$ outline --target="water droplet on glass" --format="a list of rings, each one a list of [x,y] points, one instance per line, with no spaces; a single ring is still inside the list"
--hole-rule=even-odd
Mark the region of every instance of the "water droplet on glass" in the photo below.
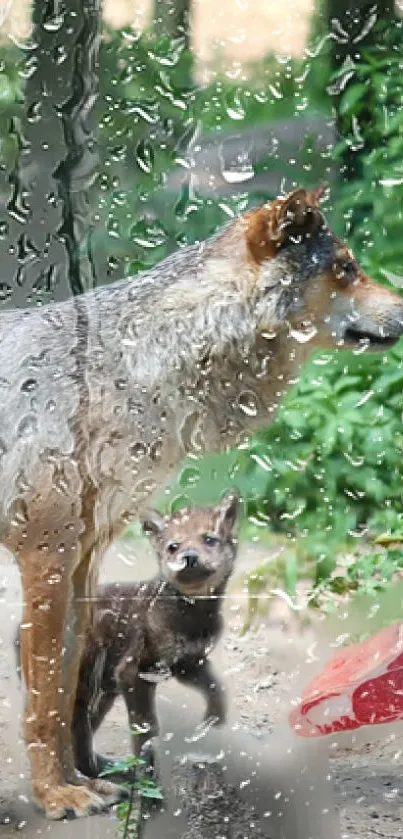
[[[255,173],[250,157],[250,150],[246,149],[239,150],[238,147],[235,151],[232,144],[234,138],[231,138],[232,142],[227,141],[222,143],[219,149],[219,153],[220,167],[223,179],[230,184],[242,183],[252,179]]]
[[[9,300],[12,296],[13,292],[11,287],[7,284],[5,283],[0,283],[0,302],[5,302]]]
[[[403,177],[395,178],[397,177],[390,177],[386,178],[383,178],[378,181],[381,186],[390,187],[399,186],[403,184]],[[389,272],[382,268],[382,272],[389,278],[389,276],[398,280],[397,283],[392,279],[393,284],[397,284],[399,287],[403,287],[402,286],[403,277],[398,277]]]
[[[257,401],[255,393],[252,391],[243,391],[239,396],[237,402],[240,409],[245,415],[252,417],[257,415]]]
[[[129,454],[132,460],[136,462],[144,458],[147,452],[147,448],[145,444],[141,442],[134,443],[129,449]]]
[[[26,437],[37,433],[38,426],[37,417],[34,415],[27,415],[22,418],[17,427],[17,437]]]
[[[273,97],[277,100],[281,100],[282,98],[282,93],[280,89],[273,84],[268,84],[268,88],[270,91]]]
[[[138,165],[141,170],[147,174],[150,174],[152,170],[154,162],[154,152],[152,147],[150,143],[143,140],[138,143],[136,151],[136,160]]]
[[[33,102],[27,110],[27,118],[28,122],[33,123],[38,122],[41,118],[41,102]]]
[[[37,382],[34,378],[30,378],[25,380],[21,386],[21,391],[24,393],[31,393],[37,386]]]
[[[59,44],[55,46],[53,54],[54,62],[60,66],[66,59],[68,55],[68,52],[66,48],[63,44]]]
[[[55,14],[48,17],[43,23],[43,27],[46,31],[53,32],[59,31],[63,25],[65,18],[64,12],[59,14]]]
[[[303,502],[292,512],[286,512],[282,513],[279,517],[281,520],[295,520],[304,511],[305,507],[305,502]]]
[[[226,104],[226,110],[229,117],[234,120],[239,121],[245,119],[245,111],[241,101],[241,91],[237,88],[232,96],[233,97],[228,96]]]
[[[333,84],[329,85],[326,89],[329,94],[336,96],[340,94],[346,87],[350,79],[354,77],[355,73],[355,68],[350,69],[346,69],[348,70],[336,80]]]
[[[344,452],[345,457],[351,465],[355,467],[359,467],[363,465],[364,463],[364,456],[359,456],[355,457],[351,456],[348,452]]]
[[[121,391],[126,389],[128,384],[127,380],[122,378],[123,379],[116,379],[114,384],[115,384],[116,389]]]
[[[167,235],[161,224],[156,221],[151,222],[143,220],[141,220],[132,227],[130,233],[130,237],[133,242],[140,247],[148,249],[153,249],[166,243]]]
[[[317,333],[317,329],[314,325],[310,323],[302,324],[297,328],[290,328],[289,336],[301,344],[308,342],[314,338]]]
[[[23,499],[16,499],[13,504],[13,508],[12,523],[15,526],[19,526],[22,524],[27,524],[29,520],[28,509],[26,503]]]
[[[366,392],[365,392],[355,404],[356,408],[361,406],[367,402],[374,394],[374,390],[370,390]]]
[[[313,363],[319,366],[324,366],[331,362],[333,357],[330,355],[321,355],[321,356],[313,360]]]
[[[153,442],[150,446],[149,451],[149,455],[152,461],[156,462],[160,460],[162,456],[163,446],[163,440],[159,438]]]
[[[250,457],[260,468],[267,472],[271,472],[273,469],[273,464],[267,455],[263,453],[251,452]]]
[[[52,574],[47,578],[47,583],[50,585],[56,585],[61,583],[62,579],[62,574],[56,572]],[[59,551],[60,547],[59,545],[58,548],[58,552]],[[64,546],[63,549],[64,551]]]
[[[184,488],[196,485],[200,478],[200,470],[195,467],[187,467],[183,469],[180,475],[179,482],[180,486]]]

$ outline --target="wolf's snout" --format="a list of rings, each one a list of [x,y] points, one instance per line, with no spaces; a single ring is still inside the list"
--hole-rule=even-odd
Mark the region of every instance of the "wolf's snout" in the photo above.
[[[184,563],[184,568],[191,569],[197,568],[199,564],[200,558],[198,552],[192,550],[188,550],[182,554],[182,558]]]
[[[355,295],[351,302],[351,309],[345,320],[343,338],[350,344],[359,344],[364,341],[373,350],[387,349],[395,344],[403,334],[403,298],[395,293],[381,287],[369,280],[363,287],[360,293]]]

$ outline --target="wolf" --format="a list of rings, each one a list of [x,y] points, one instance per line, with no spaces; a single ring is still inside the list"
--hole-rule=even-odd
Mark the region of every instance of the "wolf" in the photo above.
[[[76,771],[71,732],[81,654],[102,554],[132,518],[141,515],[153,494],[183,457],[245,444],[251,432],[269,422],[286,390],[296,381],[300,367],[314,347],[346,347],[385,351],[403,334],[403,298],[368,278],[347,246],[332,233],[319,206],[323,188],[309,190],[299,188],[233,220],[206,241],[181,249],[148,272],[72,299],[37,309],[5,312],[0,318],[0,542],[15,555],[20,569],[24,602],[20,654],[27,690],[24,730],[29,755],[34,799],[50,819],[84,815],[105,808],[120,796],[120,788],[102,779],[88,779]]]

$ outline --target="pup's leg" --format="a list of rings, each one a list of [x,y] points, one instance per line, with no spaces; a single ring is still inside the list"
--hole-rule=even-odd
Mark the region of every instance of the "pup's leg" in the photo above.
[[[146,742],[158,734],[159,728],[156,710],[156,684],[142,679],[137,673],[129,680],[127,671],[123,671],[123,673],[118,680],[118,685],[127,707],[130,728],[132,732],[132,750],[135,755],[139,756]],[[144,731],[135,733],[139,729]]]
[[[63,552],[38,550],[34,551],[18,552],[24,599],[24,609],[21,636],[21,659],[27,690],[27,701],[25,717],[25,734],[31,766],[32,784],[35,799],[49,818],[58,819],[67,816],[79,816],[102,810],[106,805],[106,799],[83,784],[74,786],[67,783],[63,764],[65,739],[70,737],[69,722],[66,716],[66,704],[63,700],[63,694],[66,689],[71,691],[74,702],[75,684],[67,685],[63,678],[63,653],[66,619],[73,592],[72,573],[77,561],[77,546],[65,546]],[[80,656],[73,634],[68,656],[72,662]]]
[[[173,670],[173,674],[177,680],[183,684],[191,686],[198,690],[202,693],[206,700],[207,705],[205,715],[205,720],[210,721],[217,725],[225,723],[227,711],[226,693],[222,684],[213,669],[209,661],[206,659],[196,663],[192,666],[178,664]]]
[[[77,769],[89,778],[97,778],[104,770],[112,768],[114,761],[97,754],[93,749],[93,735],[100,725],[106,715],[113,706],[116,694],[106,693],[101,695],[96,709],[90,712],[87,706],[80,703],[76,703],[73,724],[73,735],[75,755],[75,761]]]

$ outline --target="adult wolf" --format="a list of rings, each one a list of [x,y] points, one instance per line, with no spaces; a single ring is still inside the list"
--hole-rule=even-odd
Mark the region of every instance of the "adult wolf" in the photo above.
[[[35,799],[50,818],[87,814],[117,799],[117,788],[101,779],[88,780],[76,774],[70,734],[81,649],[100,558],[128,520],[142,511],[150,495],[188,451],[215,450],[244,439],[245,434],[269,421],[285,389],[293,382],[309,350],[316,345],[388,348],[403,334],[403,298],[367,279],[345,244],[332,235],[318,206],[323,188],[310,191],[299,189],[233,221],[207,241],[181,250],[145,274],[39,310],[6,312],[0,320],[0,539],[18,558],[24,594],[24,607],[21,655],[27,690],[25,725]]]

